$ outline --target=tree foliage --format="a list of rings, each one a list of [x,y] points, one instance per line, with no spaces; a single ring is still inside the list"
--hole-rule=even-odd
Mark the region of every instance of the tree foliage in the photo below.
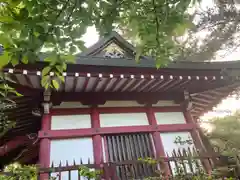
[[[219,149],[222,154],[225,155],[231,155],[231,156],[240,154],[240,146],[239,142],[240,130],[240,111],[239,111],[235,113],[235,114],[220,118],[215,118],[210,121],[211,124],[213,128],[213,130],[207,134],[210,140],[210,141],[215,148]]]
[[[188,23],[183,25],[179,26],[175,32],[178,32],[178,35],[173,37],[175,42],[178,46],[178,50],[174,60],[179,61],[209,61],[213,60],[217,58],[223,58],[238,50],[240,42],[239,33],[240,24],[239,17],[239,8],[235,1],[233,0],[226,1],[222,0],[215,0],[213,4],[207,8],[201,6],[203,1],[199,1],[191,6],[189,6],[188,13]],[[132,31],[127,26],[119,27],[126,37],[134,42],[138,41],[138,39]],[[207,0],[204,0],[206,5]]]
[[[125,0],[118,1],[114,0],[105,1],[101,0],[87,0],[83,1],[73,0],[51,0],[47,1],[39,0],[2,0],[0,10],[0,20],[1,24],[0,29],[1,33],[0,38],[0,42],[4,48],[4,52],[1,58],[1,67],[8,63],[15,65],[21,63],[33,63],[40,58],[40,52],[45,48],[49,49],[51,53],[45,60],[51,62],[51,66],[43,72],[45,76],[51,69],[58,73],[66,69],[66,60],[73,58],[67,56],[85,48],[84,43],[81,38],[86,31],[87,27],[94,25],[101,35],[108,33],[118,26],[127,26],[137,35],[141,42],[141,52],[157,57],[157,64],[160,64],[173,56],[176,48],[172,37],[177,33],[177,29],[183,25],[187,24],[188,17],[186,13],[191,0],[167,0],[161,1],[151,0],[147,1]]]
[[[235,1],[233,0],[226,1],[222,0],[215,0],[213,6],[205,9],[199,8],[192,13],[191,17],[192,21],[195,25],[189,30],[184,38],[178,39],[178,41],[181,45],[182,50],[177,59],[177,60],[198,61],[210,61],[217,58],[224,58],[232,53],[238,49],[240,41],[239,30],[240,26],[239,15],[239,8]]]
[[[173,58],[177,49],[177,45],[172,37],[178,35],[177,32],[179,28],[183,29],[187,28],[188,18],[186,11],[192,0],[163,0],[159,1],[155,0],[98,0],[47,0],[1,0],[0,5],[0,43],[3,48],[0,58],[0,70],[7,64],[13,65],[33,63],[43,60],[50,64],[42,70],[41,85],[47,89],[52,88],[59,89],[58,80],[65,81],[62,73],[67,69],[67,63],[74,62],[74,54],[85,49],[84,43],[81,38],[86,32],[87,27],[91,26],[95,26],[100,35],[104,35],[121,26],[126,26],[133,31],[139,40],[137,53],[136,57],[139,57],[142,53],[156,57],[156,63],[158,67]],[[7,84],[4,76],[0,76],[5,80],[0,82],[5,91],[13,91]],[[2,102],[7,98],[1,93]],[[50,72],[54,73],[54,77],[50,76]],[[3,116],[0,119],[4,120],[7,117]],[[2,123],[0,126],[1,132],[3,128]]]

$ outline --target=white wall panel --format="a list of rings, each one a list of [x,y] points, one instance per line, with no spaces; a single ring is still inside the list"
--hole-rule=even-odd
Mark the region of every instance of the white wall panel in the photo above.
[[[99,105],[99,107],[142,107],[145,105],[141,104],[140,104],[135,101],[105,101],[107,102],[103,105]]]
[[[173,101],[167,101],[161,100],[159,101],[155,104],[151,105],[154,107],[168,106],[176,106],[180,104],[177,104]]]
[[[155,113],[155,116],[158,124],[184,124],[186,123],[185,118],[182,112],[159,112]]]
[[[89,108],[89,106],[85,105],[83,105],[79,102],[62,102],[61,104],[57,106],[53,106],[53,109],[70,108]]]
[[[165,152],[168,152],[166,153],[171,154],[174,149],[179,149],[179,148],[181,149],[191,147],[191,148],[195,146],[192,143],[191,145],[187,144],[179,145],[181,144],[175,144],[174,142],[177,137],[180,136],[182,140],[186,140],[190,138],[192,141],[192,138],[190,132],[172,132],[170,133],[161,133],[161,136],[164,147]]]
[[[91,120],[90,115],[65,115],[61,116],[52,116],[51,123],[51,129],[54,130],[72,129],[76,129],[91,128]]]
[[[174,149],[176,150],[180,149],[182,151],[185,147],[185,149],[190,148],[192,149],[194,146],[192,138],[190,132],[175,132],[171,133],[161,133],[161,137],[165,152],[170,156],[172,156],[172,153]],[[178,136],[181,137],[181,141],[184,141],[190,139],[192,140],[192,144],[182,143],[184,144],[177,144],[174,142]],[[174,162],[170,162],[171,166],[172,170],[173,168],[173,173],[175,172],[176,168]],[[189,168],[187,161],[185,164],[188,172],[190,172],[190,166]]]
[[[80,159],[82,159],[83,163],[88,163],[89,158],[91,163],[94,163],[93,149],[93,145],[92,138],[76,138],[78,139],[73,139],[55,140],[51,140],[50,149],[50,163],[52,163],[53,161],[54,166],[59,166],[60,161],[63,167],[64,166],[65,166],[67,160],[69,165],[73,165],[73,160],[75,160],[76,164],[80,164]],[[64,172],[62,173],[61,174],[61,180],[68,180],[68,172]],[[71,178],[73,179],[77,179],[77,171],[71,171]],[[55,172],[54,174],[53,172],[52,176],[56,176]],[[86,178],[81,178],[82,180]]]
[[[111,127],[128,126],[147,125],[149,125],[146,113],[120,113],[118,114],[100,114],[100,126],[103,127]]]

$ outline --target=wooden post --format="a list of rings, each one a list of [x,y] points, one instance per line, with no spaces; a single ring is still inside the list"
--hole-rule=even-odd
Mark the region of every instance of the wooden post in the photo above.
[[[44,103],[42,104],[44,109],[44,114],[42,118],[41,126],[41,130],[45,133],[51,129],[51,123],[50,106],[51,106],[50,103],[51,92],[50,90],[46,90],[43,95],[44,97]],[[45,137],[40,140],[40,144],[39,157],[40,167],[49,167],[50,165],[50,139]],[[45,180],[49,178],[49,175],[47,174],[41,174],[40,176],[40,180]]]
[[[187,123],[191,123],[195,124],[195,128],[190,131],[192,132],[190,132],[194,142],[194,144],[196,148],[197,150],[198,148],[200,155],[202,151],[204,153],[206,153],[207,152],[203,142],[202,141],[202,140],[199,134],[199,131],[201,131],[201,129],[199,129],[199,127],[195,120],[194,120],[191,115],[187,110],[184,114],[185,118]],[[211,165],[210,165],[208,160],[203,160],[203,164],[208,174],[211,174],[212,168],[211,170]]]
[[[153,132],[152,134],[153,140],[155,147],[156,152],[156,156],[157,160],[159,158],[167,157],[166,156],[164,149],[164,148],[161,137],[159,132]],[[157,123],[154,113],[153,109],[150,107],[148,107],[147,110],[147,114],[148,120],[150,125],[153,126],[157,127]],[[163,167],[165,176],[169,176],[170,174],[170,170],[168,164],[169,163],[163,162],[165,163],[161,163],[161,167]]]
[[[42,138],[40,141],[39,157],[39,161],[40,167],[44,168],[45,167],[49,167],[50,165],[50,139],[46,138]],[[42,118],[42,131],[45,131],[50,130],[50,126],[51,116],[48,114],[44,114]],[[48,174],[41,174],[40,179],[40,180],[44,180],[48,179]]]
[[[39,156],[39,160],[41,167],[48,167],[50,164],[50,140],[47,138],[42,138],[40,141],[40,147]],[[44,114],[42,118],[42,131],[46,131],[50,129],[50,125],[51,117],[49,114]]]
[[[94,161],[95,163],[100,165],[101,164],[103,159],[103,155],[102,140],[101,135],[94,135],[93,138],[93,145],[94,157]],[[100,127],[100,123],[99,114],[96,108],[95,107],[92,109],[91,116],[91,120],[92,128],[94,128],[97,133]]]

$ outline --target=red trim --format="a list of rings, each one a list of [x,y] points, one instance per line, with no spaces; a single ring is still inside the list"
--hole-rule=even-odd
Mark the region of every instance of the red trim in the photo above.
[[[160,138],[160,133],[158,132],[153,132],[152,134],[154,146],[155,146],[156,158],[163,157],[165,157],[165,153],[164,148],[161,137]],[[150,125],[158,127],[161,127],[157,125],[157,121],[155,117],[154,112],[152,108],[147,108],[147,114],[148,120]],[[164,168],[166,171],[165,170],[165,175],[170,175],[170,171],[167,163],[163,163]]]
[[[100,113],[133,113],[146,112],[146,107],[99,107],[95,109]],[[52,115],[67,115],[84,114],[90,114],[91,112],[91,108],[58,108],[60,109],[55,108],[57,109],[52,109],[51,112]],[[151,108],[153,112],[180,112],[182,111],[182,107],[180,106],[169,106],[171,107],[165,106],[167,107],[164,106],[160,107],[153,107]]]
[[[94,156],[94,160],[96,164],[100,164],[101,163],[103,158],[102,159],[103,155],[102,140],[100,135],[94,135],[92,139],[93,139],[93,146]],[[97,108],[93,108],[92,111],[91,116],[91,120],[92,128],[100,128],[100,123],[99,114],[97,110],[95,109]]]
[[[50,140],[46,138],[41,139],[40,143],[39,156],[39,161],[41,166],[44,167],[48,167],[50,164]],[[50,127],[51,117],[50,115],[43,115],[42,120],[42,131],[50,131]]]
[[[148,119],[150,125],[157,125],[157,123],[154,113],[152,106],[151,108],[147,108],[146,110]]]
[[[173,132],[186,131],[190,131],[195,128],[196,128],[195,124],[173,124],[169,125],[159,125],[153,126],[149,125],[135,126],[130,126],[114,127],[94,128],[79,129],[65,130],[57,130],[39,131],[39,138],[48,138],[55,139],[66,138],[87,137],[97,135],[113,134],[120,133],[129,133],[150,132]]]
[[[190,123],[195,125],[195,129],[194,127],[190,132],[191,132],[192,139],[193,137],[194,144],[196,148],[202,150],[202,151],[206,151],[206,150],[203,143],[198,131],[202,129],[199,126],[192,117],[190,113],[187,111],[184,112],[184,116],[185,118],[187,123]],[[204,159],[203,164],[205,168],[210,175],[211,172],[211,166],[208,161],[205,160]]]
[[[196,123],[189,112],[185,111],[184,113],[185,121],[188,123]]]

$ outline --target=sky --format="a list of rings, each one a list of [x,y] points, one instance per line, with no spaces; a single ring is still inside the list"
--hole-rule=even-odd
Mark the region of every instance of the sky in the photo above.
[[[227,98],[222,100],[222,102],[213,109],[214,110],[205,114],[201,117],[201,120],[206,121],[214,117],[221,117],[232,114],[233,113],[237,110],[240,103],[240,100],[236,99],[236,97],[229,97]],[[99,36],[95,28],[94,27],[90,27],[87,29],[87,33],[82,37],[82,39],[85,43],[86,47],[88,47],[94,44],[95,43],[99,40]],[[227,53],[223,51],[222,51],[216,58],[215,60],[220,61],[228,61],[239,60],[240,54],[240,46],[239,48],[230,54],[229,54],[225,57],[223,57],[222,58],[221,53]],[[212,2],[215,0],[202,0],[202,2],[200,6],[200,8],[204,10],[209,7],[212,7],[214,3]],[[202,34],[203,36],[205,35],[203,34]]]

